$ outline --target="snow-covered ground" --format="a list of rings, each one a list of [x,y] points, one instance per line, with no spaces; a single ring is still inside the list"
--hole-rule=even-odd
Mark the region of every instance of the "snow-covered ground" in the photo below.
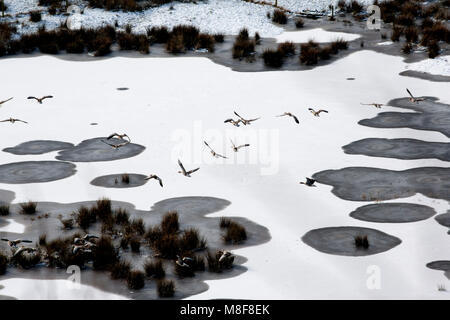
[[[336,299],[449,298],[448,293],[437,291],[437,284],[450,285],[442,273],[424,267],[430,261],[449,258],[450,246],[446,230],[433,219],[412,223],[384,224],[359,221],[349,217],[349,213],[364,204],[338,199],[325,184],[312,189],[299,185],[299,181],[319,171],[354,166],[364,166],[400,170],[425,166],[448,166],[447,162],[431,159],[410,161],[345,154],[340,147],[363,138],[412,138],[428,141],[449,142],[441,133],[405,129],[377,129],[357,125],[358,120],[374,117],[380,110],[359,103],[387,102],[391,99],[406,96],[406,86],[418,95],[436,96],[446,103],[450,102],[449,84],[399,76],[406,66],[402,58],[369,51],[358,51],[331,64],[306,71],[284,71],[249,73],[234,72],[205,58],[117,58],[84,62],[65,61],[51,56],[0,59],[0,69],[9,77],[0,79],[3,95],[16,97],[0,109],[0,118],[16,117],[28,121],[29,125],[4,123],[0,127],[0,134],[7,137],[2,148],[37,139],[58,140],[75,143],[94,137],[105,136],[113,132],[125,132],[137,143],[145,145],[147,149],[136,157],[112,162],[77,163],[77,174],[66,179],[42,184],[0,185],[0,189],[15,191],[17,202],[29,200],[67,202],[94,200],[104,196],[133,203],[139,209],[148,209],[157,201],[178,196],[211,196],[231,200],[231,205],[213,216],[243,216],[269,228],[273,240],[263,245],[235,251],[247,258],[247,272],[235,278],[207,282],[211,289],[192,298]],[[345,257],[321,253],[303,243],[301,237],[312,229],[331,226],[359,226],[379,229],[404,241],[392,250],[368,257]],[[133,189],[105,189],[88,184],[96,176],[124,172],[157,173],[164,181],[164,189],[153,183]],[[54,282],[0,280],[1,294],[21,297],[48,298],[47,290]],[[213,159],[203,145],[204,139],[219,152],[231,155],[229,137],[240,143],[249,142],[252,147],[225,160]],[[250,126],[238,128],[224,124],[223,120],[232,116],[234,109],[245,117],[263,117]],[[416,195],[403,201],[428,205],[443,214],[450,208],[447,202]],[[56,152],[34,156],[21,156],[0,152],[0,163],[34,160],[54,159]],[[189,168],[200,164],[201,169],[188,179],[178,174],[177,157]],[[371,289],[366,285],[374,265],[381,271],[381,289]],[[25,99],[29,95],[53,94],[54,98],[41,105]],[[308,112],[307,107],[326,108],[330,112],[317,119]],[[60,286],[57,293],[65,297],[80,298],[80,293]],[[299,126],[290,119],[274,117],[289,110],[300,118]],[[129,87],[129,91],[116,91],[117,87]],[[399,111],[389,106],[380,111]],[[41,75],[37,82],[30,74]],[[98,122],[99,126],[90,126],[90,122]],[[99,292],[105,298],[110,298],[109,294]]]
[[[278,43],[286,41],[291,41],[295,43],[302,43],[310,41],[308,40],[313,40],[318,43],[325,43],[334,41],[338,39],[342,39],[348,41],[352,41],[359,38],[361,36],[357,34],[346,33],[342,32],[334,32],[326,31],[320,28],[312,29],[303,31],[299,31],[285,32],[275,37]]]
[[[15,278],[1,281],[3,288],[0,285],[0,295],[11,296],[23,300],[36,300],[40,299],[55,300],[74,300],[72,299],[97,300],[103,299],[110,300],[123,300],[127,298],[111,293],[105,292],[91,286],[87,286],[82,284],[75,284],[67,280],[37,280]]]
[[[406,66],[405,69],[410,70],[416,71],[423,72],[435,75],[439,75],[450,76],[450,54],[445,56],[439,56],[433,59],[427,59],[420,61],[416,63],[412,63]]]
[[[84,14],[77,14],[76,19],[86,28],[107,25],[113,25],[117,22],[119,26],[123,27],[128,24],[133,25],[133,31],[137,33],[144,33],[148,27],[164,25],[170,27],[180,24],[188,24],[198,26],[201,31],[212,33],[237,34],[241,28],[247,27],[251,33],[257,32],[264,37],[272,37],[282,33],[283,29],[273,24],[267,17],[267,12],[274,11],[272,6],[258,5],[240,0],[208,0],[195,3],[183,3],[175,2],[146,10],[142,12],[136,12],[106,11],[102,9],[87,8],[85,1],[71,1],[84,9]],[[12,15],[14,20],[18,19],[18,33],[25,33],[35,32],[39,27],[44,26],[48,29],[55,29],[68,18],[61,15],[52,16],[47,13],[46,7],[38,6],[38,0],[4,0],[8,8],[6,13]],[[303,10],[328,10],[329,4],[337,4],[336,0],[331,1],[327,0],[304,1],[298,0],[280,0],[278,4],[295,12]],[[27,13],[32,10],[43,10],[42,21],[38,23],[30,23]],[[363,0],[362,3],[371,3],[371,0]]]
[[[123,27],[128,24],[133,25],[133,32],[142,33],[149,27],[162,25],[170,27],[180,24],[186,24],[198,26],[201,31],[211,33],[237,34],[241,28],[247,27],[251,33],[258,32],[264,37],[270,37],[281,33],[283,29],[273,24],[267,17],[267,12],[273,10],[271,6],[265,6],[257,5],[240,0],[209,0],[205,2],[200,1],[196,4],[176,2],[140,12],[107,11],[100,9],[85,8],[84,13],[77,16],[77,18],[85,28],[107,25],[113,25],[117,22],[119,26]],[[55,29],[68,18],[60,15],[51,16],[43,10],[42,21],[38,23],[31,23],[27,14],[19,17],[18,33],[27,33],[36,31],[39,27],[45,25],[47,29]],[[4,0],[9,8],[7,13],[15,15],[19,13],[26,13],[32,10],[46,8],[37,6],[38,0]]]
[[[278,0],[278,5],[289,10],[294,12],[307,11],[309,10],[314,11],[319,11],[328,10],[329,5],[333,5],[337,7],[338,0],[313,0],[309,1],[293,0]],[[359,0],[358,2],[363,5],[369,5],[373,3],[373,0]],[[266,2],[275,3],[275,0],[270,0]]]

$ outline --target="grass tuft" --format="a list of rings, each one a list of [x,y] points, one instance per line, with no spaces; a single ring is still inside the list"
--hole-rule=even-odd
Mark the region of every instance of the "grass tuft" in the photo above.
[[[159,297],[164,298],[166,298],[173,297],[175,293],[175,286],[173,281],[169,280],[159,280],[157,284],[157,289]]]
[[[134,290],[138,290],[142,289],[145,285],[145,277],[144,272],[136,270],[132,270],[134,271],[130,271],[127,278],[127,282],[128,288]]]
[[[36,213],[37,203],[32,201],[28,201],[28,202],[20,204],[21,209],[21,213],[24,214],[30,215]]]
[[[144,267],[145,273],[147,277],[152,277],[156,279],[160,279],[164,278],[166,274],[161,260],[153,261],[149,260],[145,262]]]
[[[0,216],[8,216],[10,213],[10,206],[8,205],[0,205]]]

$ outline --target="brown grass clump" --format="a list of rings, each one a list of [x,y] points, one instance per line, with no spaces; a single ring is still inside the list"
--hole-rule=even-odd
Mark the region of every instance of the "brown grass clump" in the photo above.
[[[37,203],[38,202],[29,201],[28,202],[20,204],[21,209],[21,213],[29,215],[34,214],[36,213]]]
[[[166,274],[161,260],[153,261],[149,260],[145,262],[144,267],[145,273],[147,277],[152,277],[156,279],[160,279],[164,278]]]
[[[157,284],[157,289],[159,297],[164,298],[166,298],[173,297],[175,293],[175,286],[173,281],[165,280],[159,280]]]

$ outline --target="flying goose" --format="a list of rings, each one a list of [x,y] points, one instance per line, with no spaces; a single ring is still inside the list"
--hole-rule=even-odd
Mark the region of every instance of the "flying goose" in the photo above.
[[[1,121],[0,122],[9,122],[13,123],[18,122],[22,122],[27,124],[28,122],[18,119],[12,118],[8,118],[10,119],[6,119]]]
[[[192,258],[188,257],[180,257],[178,254],[177,257],[176,264],[182,267],[189,267],[191,266],[187,263],[191,263],[193,260]]]
[[[161,187],[163,187],[163,183],[161,178],[154,174],[151,174],[147,177],[143,179],[146,180],[154,179],[158,180]]]
[[[17,239],[15,240],[10,240],[6,238],[2,238],[1,240],[3,241],[7,241],[9,246],[12,247],[16,247],[18,244],[23,243],[32,243],[32,241],[30,240]]]
[[[13,97],[10,98],[6,100],[0,101],[0,105],[2,105],[7,102],[13,99]]]
[[[423,101],[426,99],[422,98],[415,98],[409,90],[408,87],[406,90],[410,96],[409,101],[413,103],[417,103],[421,101]]]
[[[281,117],[286,116],[293,117],[294,121],[298,124],[299,124],[299,121],[297,117],[291,113],[289,112],[285,112],[282,114],[277,116],[277,117]]]
[[[182,171],[178,171],[178,173],[180,173],[187,177],[191,177],[191,174],[199,170],[201,168],[197,168],[189,171],[186,171],[183,165],[179,159],[178,162],[178,163]]]
[[[306,177],[306,182],[300,182],[300,184],[303,184],[310,187],[317,187],[313,184],[317,181],[314,179]]]
[[[204,144],[209,148],[211,153],[213,156],[213,157],[217,158],[221,157],[222,158],[227,159],[227,157],[217,153],[212,149],[206,141],[204,141]]]
[[[230,123],[237,127],[241,126],[238,124],[243,121],[239,120],[241,119],[235,120],[230,118],[230,119],[225,120],[224,123]]]
[[[112,147],[112,148],[117,150],[122,147],[130,143],[131,142],[127,141],[117,144],[109,143],[103,140],[100,141],[102,142]]]
[[[309,108],[308,109],[314,116],[319,117],[320,117],[320,113],[323,112],[328,113],[328,111],[323,109],[321,109],[317,111],[313,110],[315,109]]]
[[[53,96],[49,95],[45,96],[42,96],[44,97],[39,98],[32,96],[30,96],[26,99],[34,99],[40,104],[44,103],[43,102],[43,100],[50,98],[53,98]]]
[[[259,117],[254,119],[245,119],[239,115],[235,110],[234,113],[234,114],[239,117],[241,122],[245,125],[250,125],[251,123],[252,122],[257,120],[260,119]]]
[[[107,140],[109,140],[115,137],[116,137],[122,140],[126,140],[123,138],[127,138],[128,141],[131,142],[131,140],[127,134],[126,133],[122,134],[114,133],[110,135],[107,138]]]
[[[251,144],[247,144],[236,146],[232,140],[230,138],[231,144],[232,142],[232,147],[230,148],[232,148],[234,152],[238,152],[240,148],[247,147],[251,146],[249,145]]]
[[[377,103],[359,103],[362,105],[373,106],[377,108],[381,108],[382,105],[383,107],[383,104]]]

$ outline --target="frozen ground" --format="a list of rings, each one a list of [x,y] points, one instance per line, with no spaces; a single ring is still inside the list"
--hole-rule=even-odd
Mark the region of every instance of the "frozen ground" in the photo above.
[[[253,4],[240,0],[210,0],[206,1],[200,1],[196,4],[175,2],[155,8],[148,9],[142,12],[115,12],[98,9],[85,8],[83,15],[78,13],[75,19],[84,27],[98,27],[106,24],[113,25],[117,22],[122,27],[128,24],[133,25],[133,32],[144,33],[148,27],[164,25],[170,27],[179,24],[188,24],[197,26],[204,32],[214,33],[237,34],[242,27],[247,27],[251,33],[258,32],[264,37],[272,37],[281,33],[283,29],[279,26],[274,25],[266,16],[267,12],[273,11],[273,7]],[[38,0],[4,0],[8,8],[6,13],[11,15],[19,21],[18,28],[18,33],[27,33],[36,31],[39,27],[45,25],[47,29],[54,29],[67,19],[62,15],[54,16],[48,14],[45,7],[38,6]],[[329,3],[337,3],[337,1],[319,0],[312,1],[290,0],[280,0],[278,4],[294,11],[309,10],[321,11],[328,8]],[[27,13],[32,10],[43,10],[42,22],[37,23],[30,22]],[[79,4],[81,8],[85,7],[86,2],[80,1],[71,2]],[[371,0],[365,0],[361,3],[371,2]]]
[[[446,143],[449,139],[438,133],[406,129],[378,129],[357,125],[361,119],[374,117],[380,110],[360,103],[381,102],[404,96],[406,86],[417,95],[438,96],[444,104],[450,102],[448,83],[437,83],[397,75],[406,67],[402,58],[361,50],[331,64],[306,71],[240,73],[216,64],[205,58],[118,58],[81,62],[68,61],[49,56],[0,59],[0,68],[9,77],[0,79],[3,95],[16,97],[0,109],[0,118],[16,117],[28,121],[29,125],[4,123],[0,127],[0,134],[9,137],[2,147],[11,147],[27,141],[39,139],[64,141],[72,143],[117,132],[126,132],[135,142],[146,146],[146,150],[137,157],[110,162],[77,163],[77,174],[66,179],[42,184],[0,185],[0,188],[16,192],[15,203],[30,200],[42,201],[73,202],[97,199],[103,197],[134,203],[138,209],[149,209],[155,202],[178,196],[211,196],[230,200],[232,205],[213,216],[243,216],[269,228],[272,238],[267,244],[235,251],[247,258],[247,272],[235,278],[208,282],[210,290],[191,298],[304,299],[403,299],[449,299],[448,293],[437,291],[437,284],[449,284],[443,274],[425,267],[429,261],[449,259],[450,246],[446,230],[433,219],[403,224],[386,224],[357,221],[348,214],[366,203],[346,201],[336,197],[326,185],[308,189],[297,182],[319,171],[354,166],[364,166],[400,170],[425,166],[448,166],[447,162],[434,159],[420,160],[402,160],[345,154],[341,147],[362,138],[407,138]],[[359,226],[377,229],[400,238],[403,242],[392,250],[367,257],[345,257],[321,253],[303,243],[300,238],[311,229],[334,226]],[[105,189],[88,184],[94,177],[124,171],[146,174],[157,173],[164,181],[164,189],[153,183],[133,189]],[[36,280],[0,280],[1,295],[46,299],[53,282]],[[440,214],[449,210],[449,203],[419,195],[397,201],[429,205]],[[223,120],[233,115],[233,109],[248,117],[263,117],[250,126],[238,128],[224,124]],[[36,160],[53,160],[56,153],[23,156],[0,152],[0,163]],[[189,169],[198,165],[202,168],[189,179],[179,175],[176,161],[179,157]],[[231,154],[229,138],[252,144],[248,151]],[[218,151],[231,156],[228,160],[213,159],[202,144],[205,139]],[[366,285],[375,267],[380,271],[381,289],[372,289]],[[84,298],[82,293],[59,285],[58,294],[66,298]],[[29,95],[51,94],[56,97],[41,105],[25,99]],[[317,118],[308,113],[307,107],[325,108],[331,112]],[[300,126],[290,119],[274,117],[289,110],[300,118]],[[46,81],[37,81],[28,74],[40,74]],[[110,298],[111,294],[95,292],[99,297]],[[400,111],[391,107],[383,107],[380,111]],[[116,91],[117,87],[129,87],[129,91]]]
[[[196,4],[176,2],[140,12],[115,12],[88,8],[84,9],[84,14],[77,15],[76,19],[85,27],[96,27],[104,25],[113,25],[117,22],[121,27],[131,23],[134,32],[145,32],[148,27],[164,25],[170,27],[179,24],[186,24],[198,26],[202,32],[214,33],[237,34],[242,27],[247,27],[251,33],[258,31],[262,37],[270,37],[281,33],[283,29],[273,24],[266,16],[267,12],[272,10],[272,7],[257,5],[239,0],[209,0],[205,2],[200,1]],[[40,26],[45,25],[47,29],[53,29],[59,26],[67,18],[62,16],[51,16],[45,12],[42,23],[30,23],[28,15],[19,16],[19,33],[26,33],[35,31]],[[15,15],[19,13],[25,13],[35,9],[45,9],[37,6],[38,0],[4,0],[9,8],[7,13]]]
[[[309,1],[293,0],[278,0],[278,5],[289,10],[294,12],[305,11],[319,11],[328,10],[329,5],[332,4],[337,7],[338,0],[313,0]],[[373,3],[373,0],[361,0],[358,2],[364,5],[369,5]],[[275,0],[270,0],[267,2],[275,3]]]
[[[411,70],[416,71],[423,72],[435,75],[439,75],[450,76],[450,54],[445,56],[439,56],[433,59],[426,59],[419,62],[410,64],[405,67],[406,70]]]

